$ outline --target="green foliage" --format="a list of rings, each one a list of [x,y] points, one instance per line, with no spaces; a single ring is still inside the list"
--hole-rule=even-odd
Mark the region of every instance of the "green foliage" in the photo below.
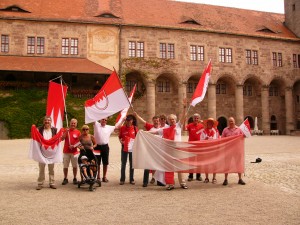
[[[41,125],[46,112],[47,90],[43,90],[35,88],[30,89],[22,90],[11,90],[7,91],[3,90],[0,90],[0,121],[4,121],[9,132],[8,136],[12,139],[26,138],[30,138],[30,129],[32,124],[39,126]],[[76,118],[78,121],[78,126],[80,129],[84,122],[84,102],[88,99],[84,98],[76,98],[69,94],[68,93],[66,100],[66,107],[68,120],[70,121],[71,118]],[[109,119],[108,124],[114,124],[116,116],[115,115]],[[64,120],[64,126],[66,127],[67,123]],[[90,125],[91,129],[93,127]]]

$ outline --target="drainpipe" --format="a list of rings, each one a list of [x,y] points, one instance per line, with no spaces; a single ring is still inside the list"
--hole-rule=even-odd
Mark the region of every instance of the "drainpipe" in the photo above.
[[[121,77],[122,73],[122,67],[121,54],[122,56],[121,51],[122,44],[120,43],[122,43],[121,39],[122,35],[122,26],[123,25],[119,24],[119,74]]]

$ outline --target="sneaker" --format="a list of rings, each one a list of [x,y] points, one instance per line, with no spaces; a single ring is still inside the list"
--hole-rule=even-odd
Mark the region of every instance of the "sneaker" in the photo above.
[[[155,178],[152,178],[150,182],[152,184],[156,183],[155,182]]]
[[[73,179],[73,183],[74,185],[78,184],[78,182],[76,178]]]
[[[143,187],[147,187],[147,184],[143,184]]]
[[[130,184],[135,185],[135,181],[130,181]]]
[[[247,184],[241,179],[239,179],[238,184],[243,185]]]
[[[36,188],[36,190],[40,190],[44,187],[42,185],[38,185]]]
[[[68,179],[66,178],[65,177],[62,183],[62,185],[66,185],[68,183]]]
[[[120,181],[119,185],[120,183],[120,185],[124,185],[124,181]]]
[[[226,178],[223,183],[224,186],[228,185],[228,180]]]
[[[189,182],[193,181],[193,178],[190,178],[189,176],[188,180]]]

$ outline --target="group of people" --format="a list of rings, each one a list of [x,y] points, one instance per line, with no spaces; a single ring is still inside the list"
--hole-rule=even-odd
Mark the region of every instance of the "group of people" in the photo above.
[[[188,141],[194,141],[215,139],[243,134],[240,128],[235,125],[235,121],[233,117],[228,118],[229,124],[223,131],[221,137],[217,128],[218,122],[212,118],[202,121],[199,114],[195,113],[192,117],[193,121],[185,125],[186,113],[183,114],[178,122],[175,114],[155,116],[152,119],[152,124],[146,121],[134,111],[134,115],[127,115],[123,125],[113,126],[107,124],[107,118],[102,119],[94,123],[94,135],[90,134],[88,125],[83,125],[80,132],[77,128],[77,120],[73,118],[70,122],[70,127],[65,129],[62,139],[65,141],[63,151],[63,169],[64,177],[62,185],[68,184],[68,169],[71,161],[73,172],[73,185],[78,183],[77,177],[78,153],[84,151],[91,151],[96,156],[97,170],[97,177],[96,183],[109,182],[107,178],[107,169],[109,162],[109,141],[110,137],[113,132],[118,132],[118,136],[121,144],[121,168],[120,185],[124,185],[126,178],[126,164],[129,157],[129,183],[135,185],[134,174],[134,170],[132,164],[132,149],[134,140],[138,132],[138,128],[136,123],[136,119],[142,122],[146,131],[152,134],[157,135],[168,140],[181,141],[181,133],[183,129],[188,131],[189,136]],[[45,139],[49,139],[54,136],[57,132],[56,128],[51,127],[51,117],[46,116],[43,121],[43,125],[37,129]],[[174,189],[174,172],[164,172],[165,178],[165,184],[157,180],[157,185],[162,186],[166,186],[166,190],[170,190]],[[39,163],[39,173],[37,190],[42,190],[45,179],[45,164]],[[143,180],[143,187],[147,187],[149,181],[150,171],[152,175],[151,184],[155,183],[154,173],[161,173],[161,171],[151,171],[145,168]],[[48,164],[49,176],[49,184],[51,189],[56,189],[54,178],[54,164]],[[188,187],[182,173],[178,173],[178,181],[182,189],[187,189]],[[242,174],[238,174],[239,177],[238,184],[245,185],[245,183],[242,179]],[[223,185],[228,185],[228,174],[225,174]],[[201,173],[196,173],[196,180],[202,181]],[[103,166],[102,177],[102,181],[100,178],[100,169],[101,161]],[[205,174],[204,184],[209,182],[209,175]],[[193,173],[188,174],[188,181],[193,181]],[[212,178],[213,185],[217,182],[215,172]],[[81,163],[87,164],[87,160]]]

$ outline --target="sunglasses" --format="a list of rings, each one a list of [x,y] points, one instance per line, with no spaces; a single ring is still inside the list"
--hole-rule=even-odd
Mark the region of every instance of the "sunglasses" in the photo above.
[[[88,130],[90,129],[83,128],[85,129],[81,129],[84,131]]]
[[[102,119],[102,121],[108,121],[106,119]]]

